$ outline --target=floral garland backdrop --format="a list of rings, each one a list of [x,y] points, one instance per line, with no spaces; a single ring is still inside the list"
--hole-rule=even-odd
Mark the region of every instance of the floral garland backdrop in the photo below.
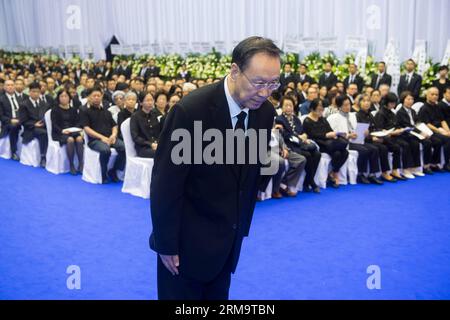
[[[218,78],[225,76],[229,68],[231,61],[231,55],[223,55],[213,49],[212,53],[204,54],[189,54],[185,57],[178,54],[171,54],[154,56],[152,55],[141,55],[115,56],[113,60],[113,67],[116,67],[121,59],[126,59],[131,67],[134,74],[138,74],[141,67],[151,58],[155,59],[156,65],[160,67],[160,76],[167,78],[174,78],[181,69],[182,64],[186,64],[187,68],[191,73],[192,77],[199,79]],[[349,54],[340,59],[332,52],[322,55],[318,52],[313,52],[300,60],[298,55],[293,53],[285,53],[282,58],[283,62],[290,62],[296,71],[300,63],[306,64],[310,76],[317,80],[322,72],[325,62],[330,61],[333,65],[332,70],[341,81],[348,76],[348,65],[354,62],[355,58],[354,54]],[[439,64],[434,62],[429,58],[426,63],[422,86],[423,90],[428,89],[436,78],[437,80]],[[367,56],[366,64],[364,73],[360,73],[366,84],[370,84],[371,76],[377,72],[377,65],[374,56]],[[31,53],[16,53],[0,51],[0,56],[7,57],[16,61],[31,61],[33,56]],[[79,56],[75,56],[64,60],[66,64],[71,62],[73,65],[87,61],[93,62],[88,59],[83,60]],[[56,55],[41,55],[48,61],[55,61],[61,58]],[[403,62],[401,65],[401,73],[405,72],[405,66]]]

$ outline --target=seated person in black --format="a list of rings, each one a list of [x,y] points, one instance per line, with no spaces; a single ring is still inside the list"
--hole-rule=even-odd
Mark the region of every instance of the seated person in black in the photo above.
[[[314,99],[309,106],[310,111],[303,123],[304,131],[310,139],[314,140],[320,146],[320,151],[329,154],[331,158],[332,171],[329,176],[329,181],[334,188],[339,187],[339,179],[338,174],[340,169],[347,160],[349,154],[347,149],[348,141],[338,136],[337,133],[332,130],[329,124],[323,116],[322,117],[324,109],[322,103],[319,99]]]
[[[137,95],[134,91],[130,91],[126,93],[124,98],[125,102],[124,108],[118,113],[117,121],[119,132],[119,138],[121,138],[122,140],[121,126],[123,122],[127,119],[131,117],[132,114],[136,111],[137,99]]]
[[[14,80],[5,80],[4,90],[3,94],[0,89],[0,138],[4,137],[9,136],[10,147],[12,159],[18,161],[19,157],[17,151],[17,145],[19,133],[21,128],[19,116],[19,111],[20,103],[24,100],[20,100],[15,93]]]
[[[161,129],[160,123],[157,118],[157,114],[150,112],[154,107],[154,101],[153,96],[149,93],[147,93],[144,98],[141,109],[137,111],[131,116],[130,123],[130,128],[132,140],[135,144],[135,148],[138,156],[146,158],[153,158],[158,144],[158,140]]]
[[[389,135],[383,137],[383,143],[387,146],[389,151],[393,153],[393,169],[391,175],[398,180],[415,179],[410,170],[413,166],[411,150],[409,143],[402,138],[403,133],[407,132],[406,130],[398,126],[396,115],[393,111],[397,104],[397,97],[395,93],[389,92],[386,96],[380,109],[376,114],[374,118],[375,120],[375,125],[378,130],[387,130],[394,129]],[[398,172],[403,163],[403,176]]]
[[[283,127],[280,131],[287,147],[294,152],[303,156],[306,158],[305,174],[305,179],[303,185],[303,191],[308,192],[312,190],[316,193],[320,193],[320,189],[316,184],[314,180],[315,175],[320,161],[321,155],[317,147],[313,142],[309,140],[307,134],[304,133],[303,126],[299,118],[296,117],[294,111],[295,102],[292,98],[284,96],[280,101],[280,105],[282,108],[282,114],[276,117],[275,124],[279,124]]]
[[[30,84],[29,89],[29,99],[25,99],[21,105],[19,111],[20,122],[24,129],[22,136],[23,138],[22,143],[27,144],[36,138],[39,142],[41,158],[40,164],[41,168],[46,166],[46,155],[48,143],[48,138],[45,123],[45,113],[49,108],[48,104],[39,100],[40,92],[40,87],[39,83],[35,82]]]
[[[427,125],[433,132],[433,136],[441,141],[442,146],[444,151],[444,157],[445,161],[444,168],[445,170],[450,171],[450,131],[449,124],[445,120],[443,115],[437,104],[438,94],[438,88],[432,87],[428,89],[427,88],[426,101],[419,111],[419,120]]]
[[[388,158],[388,150],[387,146],[383,142],[383,138],[381,138],[370,135],[371,132],[378,131],[375,125],[374,117],[371,112],[372,109],[370,96],[364,93],[359,101],[359,110],[356,114],[357,122],[369,124],[368,132],[365,136],[365,140],[364,145],[372,145],[378,149],[380,168],[381,166],[381,177],[384,181],[391,182],[396,182],[396,179],[390,175],[390,170],[391,170]]]
[[[398,124],[400,128],[414,128],[413,132],[426,138],[421,140],[411,132],[403,135],[405,140],[409,142],[411,146],[415,145],[414,149],[420,148],[420,144],[422,144],[423,150],[423,172],[427,174],[432,174],[432,168],[436,168],[439,167],[441,152],[441,140],[433,135],[429,136],[414,127],[420,122],[418,116],[412,106],[414,103],[414,98],[411,92],[405,90],[400,97],[401,108],[396,113]],[[412,174],[420,176],[424,176],[420,169],[421,163],[420,152],[418,152],[412,156],[414,156],[413,161],[416,171]]]
[[[80,112],[80,121],[81,125],[89,137],[88,147],[100,153],[100,160],[102,176],[102,183],[108,183],[108,175],[112,182],[118,182],[117,171],[124,170],[125,166],[125,149],[123,141],[117,137],[118,133],[118,126],[114,121],[110,112],[102,105],[103,93],[100,87],[96,86],[88,91],[88,98],[89,104]],[[107,171],[108,162],[111,155],[111,148],[114,148],[118,154],[112,169]]]
[[[75,175],[82,172],[83,168],[83,153],[84,141],[80,132],[71,132],[66,129],[71,128],[81,128],[78,112],[76,108],[70,106],[70,94],[68,90],[63,89],[58,92],[56,99],[57,106],[53,108],[51,113],[52,131],[52,139],[59,142],[61,146],[66,145],[66,150],[70,165],[70,174]],[[77,170],[75,169],[74,162],[75,148],[77,154],[79,165]]]

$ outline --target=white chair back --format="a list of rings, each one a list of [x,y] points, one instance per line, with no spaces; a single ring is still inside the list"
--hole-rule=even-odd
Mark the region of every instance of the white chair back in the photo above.
[[[44,118],[45,118],[45,122],[47,133],[49,143],[50,141],[54,141],[52,137],[52,129],[51,114],[52,110],[50,109],[47,111],[46,112]]]
[[[121,131],[125,147],[126,156],[129,157],[136,157],[137,155],[134,142],[132,139],[130,128],[130,118],[127,118],[121,125]]]
[[[417,102],[412,105],[412,109],[418,114],[420,110],[424,104],[423,102]]]

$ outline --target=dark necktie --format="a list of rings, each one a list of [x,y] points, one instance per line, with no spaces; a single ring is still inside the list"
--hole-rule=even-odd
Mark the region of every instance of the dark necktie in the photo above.
[[[238,120],[234,128],[234,130],[239,129],[241,129],[245,131],[245,121],[247,114],[246,112],[242,111],[237,115]]]
[[[15,100],[14,95],[13,97],[12,95],[11,100],[13,104],[13,108],[16,113],[18,110],[18,106]]]
[[[237,116],[238,120],[235,125],[234,130],[241,129],[245,131],[245,119],[247,115],[247,113],[243,111],[241,111]],[[238,149],[237,143],[237,139],[235,139],[234,152],[235,165],[237,165],[238,174],[239,180],[241,175],[242,169],[242,164],[238,164],[238,158],[237,156],[239,152]],[[245,155],[245,148],[244,150],[240,150],[240,152],[244,152],[244,157]]]

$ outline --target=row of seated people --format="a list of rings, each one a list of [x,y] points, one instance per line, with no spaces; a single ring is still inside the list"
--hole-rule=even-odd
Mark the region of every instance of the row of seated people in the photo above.
[[[48,139],[45,120],[45,113],[51,109],[51,139],[59,142],[60,146],[66,146],[67,154],[70,164],[70,172],[75,175],[83,171],[83,157],[84,139],[88,138],[88,147],[100,153],[100,161],[102,173],[102,182],[118,181],[117,171],[123,171],[125,166],[125,148],[120,130],[121,124],[130,117],[130,132],[138,157],[153,158],[158,143],[158,139],[166,114],[171,107],[181,99],[176,93],[169,98],[165,92],[157,92],[155,97],[150,93],[145,93],[141,104],[136,93],[132,91],[126,92],[118,91],[114,92],[114,100],[116,104],[110,107],[104,106],[103,91],[100,87],[94,87],[88,91],[87,103],[78,108],[72,105],[70,92],[64,88],[59,91],[55,99],[57,103],[52,107],[40,98],[40,90],[38,82],[29,85],[29,97],[19,103],[15,100],[14,91],[10,89],[10,84],[6,82],[5,93],[0,96],[0,118],[2,122],[1,138],[8,136],[13,160],[19,160],[17,150],[20,131],[22,138],[22,143],[26,145],[34,139],[38,139],[41,159],[40,165],[45,168]],[[112,169],[108,171],[107,166],[111,153],[111,148],[115,149],[118,154]],[[75,155],[78,159],[78,168],[75,168]],[[84,132],[89,137],[84,137]]]
[[[374,183],[380,186],[384,182],[396,182],[439,172],[450,171],[450,129],[445,115],[450,111],[450,88],[445,88],[442,101],[438,103],[439,90],[435,87],[427,89],[426,100],[418,113],[413,109],[414,97],[410,91],[403,91],[399,99],[393,92],[388,93],[379,109],[373,111],[370,96],[363,93],[357,102],[357,112],[353,109],[350,97],[338,94],[333,96],[330,106],[324,109],[322,99],[316,98],[309,103],[309,113],[299,118],[294,112],[295,100],[290,96],[283,96],[277,109],[278,115],[275,120],[272,135],[271,146],[278,146],[279,153],[271,152],[270,157],[280,165],[277,173],[272,177],[272,198],[280,199],[284,195],[293,196],[297,194],[298,184],[301,174],[305,170],[305,178],[303,184],[303,191],[321,192],[314,179],[321,157],[321,153],[327,153],[331,159],[331,171],[328,178],[329,185],[337,188],[339,184],[339,171],[349,157],[348,149],[358,152],[357,165],[358,169],[357,182],[364,184]],[[356,143],[357,135],[355,131],[358,123],[368,124],[368,128],[364,133],[364,139]],[[261,178],[260,191],[264,193],[269,181],[268,177]],[[423,131],[417,128],[422,122],[428,130]],[[441,150],[443,150],[445,164],[441,167]],[[389,161],[389,153],[392,153],[392,162]],[[332,107],[336,112],[329,112]],[[282,188],[282,183],[287,188]]]

